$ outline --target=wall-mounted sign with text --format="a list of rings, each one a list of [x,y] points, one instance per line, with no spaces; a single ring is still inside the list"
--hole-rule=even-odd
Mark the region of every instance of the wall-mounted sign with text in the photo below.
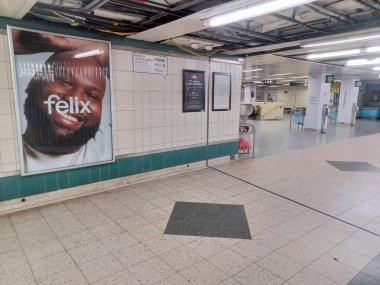
[[[160,74],[164,75],[168,74],[168,58],[163,56],[159,56],[139,53],[133,53],[133,72],[147,73]]]
[[[205,71],[187,70],[183,70],[183,112],[201,112],[205,111]]]
[[[231,75],[227,74],[213,72],[213,77],[212,110],[215,111],[227,111],[231,110]]]

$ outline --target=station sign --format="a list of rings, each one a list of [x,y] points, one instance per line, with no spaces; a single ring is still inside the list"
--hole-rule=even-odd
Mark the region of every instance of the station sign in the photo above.
[[[356,81],[355,83],[355,87],[361,87],[362,86],[362,82],[360,81]]]

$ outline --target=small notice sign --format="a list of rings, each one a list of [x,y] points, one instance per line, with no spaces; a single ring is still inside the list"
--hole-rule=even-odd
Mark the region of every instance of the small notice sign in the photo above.
[[[187,70],[183,70],[183,112],[201,112],[205,111],[205,71]]]
[[[333,83],[334,81],[334,75],[326,75],[326,78],[325,83]]]
[[[168,61],[167,57],[138,53],[133,53],[133,71],[135,72],[148,73],[160,74],[164,75],[168,74]]]

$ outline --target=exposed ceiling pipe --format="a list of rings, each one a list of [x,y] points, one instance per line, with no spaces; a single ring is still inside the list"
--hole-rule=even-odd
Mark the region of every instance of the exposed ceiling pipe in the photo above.
[[[169,15],[177,17],[181,17],[184,15],[177,13],[179,12],[172,12],[170,9],[166,8],[161,8],[141,3],[133,2],[134,1],[116,0],[110,0],[110,3],[120,7],[124,7],[132,9],[136,9],[138,10],[145,11],[153,13],[159,13],[164,12],[168,14]]]
[[[379,11],[380,9],[380,3],[376,2],[372,0],[354,0],[357,2],[365,6]]]
[[[239,48],[247,48],[247,46],[246,44],[237,42],[237,39],[232,37],[227,36],[223,34],[216,32],[207,31],[203,30],[205,31],[200,31],[193,35],[195,35],[201,38],[213,41],[217,40],[221,40],[230,44],[234,45]]]
[[[204,2],[204,0],[192,0],[183,2],[185,1],[180,2],[180,4],[170,9],[172,12],[183,10],[196,5]],[[144,24],[152,22],[157,20],[168,15],[168,13],[166,12],[162,12],[160,13],[155,15],[151,17],[147,20],[142,21],[141,24]]]
[[[96,1],[92,1],[86,5],[80,8],[76,9],[76,11],[86,13],[88,13],[106,4],[109,0],[94,0]]]
[[[321,12],[320,10],[319,12],[319,10],[307,5],[304,5],[307,9],[331,21],[339,23],[345,23],[345,24],[348,22],[343,21],[340,19],[336,17],[331,16]]]
[[[347,16],[331,10],[313,3],[309,3],[309,4],[304,5],[309,8],[313,8],[313,9],[318,11],[323,14],[331,16],[340,20],[344,22],[350,23],[354,23],[356,21],[354,21]]]
[[[281,41],[281,39],[277,37],[276,37],[261,33],[246,29],[242,28],[241,26],[235,25],[228,25],[228,28],[233,30],[237,32],[240,32],[252,37],[256,38],[261,39],[272,42],[277,42]],[[224,29],[227,27],[225,26],[221,26],[220,29]]]
[[[320,33],[329,34],[327,31],[321,30],[313,27],[305,23],[303,23],[295,19],[287,17],[281,14],[277,13],[270,14],[277,18],[283,20],[299,25],[304,27],[310,30]]]

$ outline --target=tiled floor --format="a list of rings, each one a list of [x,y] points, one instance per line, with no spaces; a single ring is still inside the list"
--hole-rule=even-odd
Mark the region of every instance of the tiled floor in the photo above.
[[[355,128],[347,124],[335,124],[329,122],[326,133],[322,134],[320,132],[306,131],[302,132],[301,129],[297,129],[297,126],[293,124],[291,132],[289,129],[290,121],[290,116],[286,114],[283,120],[264,121],[253,121],[256,127],[257,133],[255,147],[256,145],[255,156],[260,157],[277,154],[299,149],[306,148],[348,139],[363,136],[374,134],[380,132],[380,120],[364,119],[357,119]]]
[[[325,161],[362,161],[380,167],[379,135],[373,135],[288,153],[231,163],[218,169],[308,206],[306,207],[212,169],[203,170],[161,179],[6,216],[0,217],[0,284],[160,284],[164,285],[241,284],[284,284],[288,285],[323,284],[347,284],[380,253],[380,206],[380,173],[340,171]],[[163,234],[176,201],[244,205],[252,239],[236,239]],[[358,226],[352,226],[333,217],[347,221]],[[374,234],[358,229],[363,227]]]

